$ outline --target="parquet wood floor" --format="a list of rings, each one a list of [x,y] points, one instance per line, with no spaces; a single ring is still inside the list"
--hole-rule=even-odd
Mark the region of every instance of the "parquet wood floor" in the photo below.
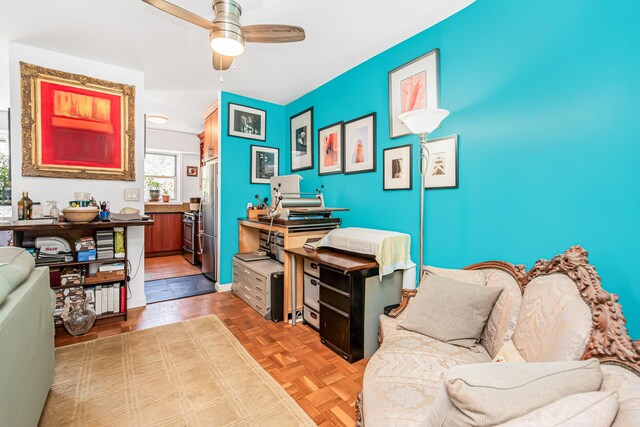
[[[301,323],[294,327],[287,323],[266,321],[231,292],[223,292],[164,302],[129,310],[129,320],[95,327],[88,335],[73,338],[62,329],[57,329],[56,346],[60,346],[117,334],[214,314],[220,318],[239,341],[260,364],[297,402],[313,419],[320,426],[351,426],[355,424],[355,400],[361,386],[366,359],[351,365],[320,343],[318,333]]]
[[[190,263],[181,255],[174,255],[170,256],[147,258],[144,259],[145,274],[145,281],[155,280],[187,276],[201,273],[200,268],[195,266]]]

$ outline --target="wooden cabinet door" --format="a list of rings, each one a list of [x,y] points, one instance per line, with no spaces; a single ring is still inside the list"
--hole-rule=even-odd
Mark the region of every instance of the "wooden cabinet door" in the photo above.
[[[204,143],[205,133],[204,131],[197,135],[198,136],[200,144],[200,166],[204,166],[205,161],[204,157],[204,153],[205,149],[204,148]]]
[[[211,136],[210,143],[211,159],[218,158],[219,154],[219,128],[218,111],[216,108],[210,116],[210,128]]]
[[[207,116],[205,120],[205,125],[203,145],[203,164],[211,159],[211,136],[212,138],[210,127],[211,129],[211,116]]]
[[[157,223],[154,223],[154,225],[144,227],[144,250],[145,254],[152,253],[153,251],[153,238],[154,230],[157,226]],[[150,220],[156,220],[156,214],[149,214]]]

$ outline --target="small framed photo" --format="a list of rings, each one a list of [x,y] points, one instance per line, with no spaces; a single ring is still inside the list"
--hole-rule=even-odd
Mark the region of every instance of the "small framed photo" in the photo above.
[[[323,175],[338,174],[343,172],[343,162],[344,158],[343,153],[343,129],[344,125],[342,121],[319,129],[318,134],[318,156],[319,162],[318,171],[318,175]]]
[[[189,177],[197,177],[198,175],[198,167],[196,166],[187,166],[186,169],[186,175]]]
[[[351,174],[367,172],[372,172],[376,170],[376,112],[345,122],[344,127],[345,141],[344,154],[345,158],[344,163],[345,174]]]
[[[313,159],[313,136],[314,132],[313,125],[313,106],[301,112],[290,117],[290,125],[291,167],[291,171],[298,171],[310,169],[314,168]]]
[[[250,107],[237,104],[229,103],[228,112],[228,135],[241,138],[264,141],[266,140],[266,111]]]
[[[250,149],[251,153],[251,166],[250,170],[251,174],[250,181],[253,184],[269,184],[271,177],[279,175],[279,149],[265,146],[251,145]]]
[[[425,189],[458,188],[458,136],[454,135],[432,140],[427,143],[427,148],[429,152],[429,159],[425,181]]]
[[[412,144],[391,148],[383,149],[383,190],[412,190]]]
[[[439,49],[435,49],[425,54],[388,72],[390,137],[395,138],[410,134],[409,130],[398,118],[400,114],[410,111],[427,108],[438,108],[439,102]]]

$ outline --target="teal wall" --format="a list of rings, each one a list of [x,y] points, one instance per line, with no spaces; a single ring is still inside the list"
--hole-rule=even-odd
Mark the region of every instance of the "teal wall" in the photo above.
[[[250,184],[250,149],[251,145],[267,146],[280,148],[280,174],[285,173],[286,169],[282,162],[285,137],[285,131],[284,127],[286,123],[283,106],[278,105],[225,92],[222,92],[220,100],[221,112],[221,167],[220,172],[221,180],[220,267],[220,283],[224,284],[231,283],[231,260],[234,254],[238,252],[238,228],[237,219],[246,216],[246,204],[256,202],[253,195],[258,194],[262,197],[270,197],[269,186],[265,184]],[[267,112],[266,132],[267,136],[266,141],[256,141],[248,139],[227,136],[228,116],[228,106],[230,102],[264,110]]]
[[[433,137],[459,134],[459,189],[426,191],[426,263],[453,268],[484,260],[499,259],[531,266],[538,258],[549,258],[578,243],[586,247],[608,290],[620,294],[632,336],[640,339],[640,285],[637,278],[640,194],[640,127],[637,123],[640,111],[640,56],[638,52],[640,5],[634,1],[529,1],[479,0],[458,14],[371,59],[286,106],[285,130],[288,134],[288,117],[312,105],[316,130],[339,120],[348,120],[373,111],[378,113],[377,131],[378,171],[372,173],[318,177],[317,169],[303,172],[302,188],[312,189],[323,182],[328,205],[349,207],[352,211],[340,215],[346,225],[398,230],[412,234],[412,257],[418,259],[418,219],[419,181],[417,157],[414,161],[413,191],[382,191],[382,149],[413,142],[415,158],[418,143],[414,136],[389,139],[387,71],[435,48],[440,48],[441,106],[452,112]]]

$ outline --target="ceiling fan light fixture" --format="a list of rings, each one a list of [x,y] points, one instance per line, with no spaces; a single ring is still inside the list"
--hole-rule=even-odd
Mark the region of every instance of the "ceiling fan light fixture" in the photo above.
[[[221,55],[225,56],[234,57],[241,55],[244,51],[244,37],[234,32],[221,30],[223,31],[212,31],[210,37],[210,41],[212,49]]]

